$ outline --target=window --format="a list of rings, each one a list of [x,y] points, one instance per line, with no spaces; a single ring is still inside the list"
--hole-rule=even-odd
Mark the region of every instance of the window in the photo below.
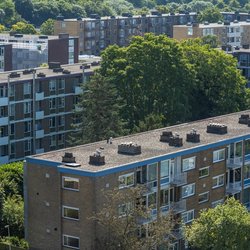
[[[14,135],[15,133],[15,124],[14,123],[10,125],[10,135]]]
[[[26,95],[30,95],[31,93],[31,83],[27,82],[28,83],[24,83],[23,88],[23,94]]]
[[[199,178],[201,178],[205,177],[209,175],[209,167],[205,167],[200,169],[199,170]]]
[[[66,206],[63,206],[62,213],[64,218],[70,219],[79,220],[79,208],[75,208]]]
[[[57,136],[53,135],[51,136],[50,137],[50,146],[52,147],[56,146],[56,137]]]
[[[56,107],[56,98],[52,98],[50,99],[49,100],[49,108],[51,109],[55,109]]]
[[[250,153],[250,140],[245,140],[245,155],[249,155]]]
[[[60,97],[59,99],[58,97],[58,107],[60,108],[64,108],[65,106],[65,98],[64,97]]]
[[[161,178],[166,177],[170,176],[169,175],[169,172],[170,160],[164,160],[166,161],[161,161],[161,170],[160,172]]]
[[[30,101],[28,102],[24,102],[24,114],[30,114],[31,112],[31,102]]]
[[[118,215],[121,217],[125,216],[131,213],[132,207],[132,202],[127,202],[127,203],[119,205],[118,208]]]
[[[181,214],[183,222],[186,223],[192,222],[194,218],[194,210],[190,210]]]
[[[194,35],[193,34],[193,27],[188,27],[187,35],[188,34],[190,36]]]
[[[49,90],[51,91],[55,91],[56,89],[56,80],[50,80],[49,83]]]
[[[63,176],[62,179],[62,187],[65,189],[77,191],[79,191],[79,179],[77,178],[75,178]]]
[[[0,86],[0,97],[7,97],[7,86]]]
[[[158,163],[152,163],[154,164],[149,164],[148,167],[148,176],[147,180],[149,181],[153,181],[157,179],[157,169]]]
[[[24,148],[25,152],[27,152],[31,151],[31,140],[26,140],[24,143]]]
[[[63,246],[64,246],[76,249],[80,249],[79,247],[79,243],[80,239],[77,237],[67,235],[63,235]]]
[[[15,95],[15,85],[10,85],[10,91],[9,89],[10,93],[9,91],[9,96],[12,97]]]
[[[64,140],[65,138],[64,134],[58,134],[58,145],[63,145],[64,144]]]
[[[245,167],[244,165],[244,179],[250,179],[250,165],[246,165]]]
[[[9,115],[11,116],[15,116],[15,104],[10,104],[9,109]]]
[[[58,89],[61,90],[65,88],[65,79],[59,79],[58,82]]]
[[[213,162],[217,162],[222,161],[225,159],[225,149],[219,149],[221,150],[214,151],[213,154]]]
[[[195,158],[197,157],[191,157],[189,158],[183,159],[182,163],[183,165],[183,171],[188,171],[186,170],[194,169],[195,167]]]
[[[224,200],[225,199],[222,199],[212,202],[211,207],[214,208],[218,205],[221,204],[223,204]]]
[[[198,201],[199,203],[203,203],[208,201],[209,199],[209,192],[204,192],[206,193],[199,194]]]
[[[182,187],[182,198],[188,197],[194,195],[195,193],[195,183],[191,184],[190,184]]]
[[[225,174],[213,177],[212,183],[212,187],[215,188],[220,187],[224,185],[224,175]]]
[[[55,117],[51,117],[49,120],[49,127],[51,128],[55,128],[56,124],[56,118]]]
[[[134,173],[130,173],[125,175],[119,176],[119,188],[123,188],[133,186],[134,184]]]
[[[26,121],[24,124],[24,132],[26,133],[31,131],[31,121]]]
[[[63,116],[58,116],[58,126],[64,126],[65,124],[65,117]]]

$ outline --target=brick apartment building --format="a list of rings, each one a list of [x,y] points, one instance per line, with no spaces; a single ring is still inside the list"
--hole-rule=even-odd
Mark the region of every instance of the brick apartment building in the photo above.
[[[19,71],[15,71],[0,73],[0,164],[24,159],[25,156],[38,153],[45,152],[65,147],[67,144],[67,138],[72,129],[71,125],[73,121],[72,118],[77,97],[81,92],[80,84],[93,74],[93,69],[97,66],[82,66],[81,64],[67,65],[61,65],[54,63],[48,68],[41,68]],[[95,65],[98,63],[93,63],[91,58],[87,61]]]
[[[150,32],[157,35],[161,34],[165,34],[170,37],[173,37],[173,25],[184,25],[188,23],[197,23],[197,13],[177,13],[161,14],[157,11],[152,11],[150,15],[133,16],[128,13],[124,13],[122,16],[100,17],[94,14],[87,18],[65,19],[61,16],[59,16],[54,25],[54,34],[67,33],[73,36],[79,36],[79,50],[80,54],[88,54],[99,55],[101,51],[110,45],[116,44],[120,46],[127,46],[132,35],[143,35]],[[229,12],[221,12],[225,20],[230,21],[238,20],[239,21],[245,21],[250,18],[249,13]]]
[[[202,24],[192,24],[190,23],[186,25],[174,25],[173,30],[173,38],[180,40],[192,38],[197,38],[202,37],[208,35],[213,35],[217,36],[219,44],[222,46],[243,47],[241,46],[250,44],[250,18],[249,20],[242,22],[236,20],[232,22],[226,21],[225,22],[211,23],[206,22]]]
[[[0,72],[38,67],[43,63],[54,62],[58,62],[62,64],[71,64],[78,63],[78,37],[71,37],[67,34],[60,34],[57,36],[33,35],[13,34],[12,33],[8,34],[2,33],[0,36]]]
[[[146,206],[153,205],[151,212],[152,220],[158,214],[166,213],[172,207],[177,216],[181,217],[185,223],[190,223],[198,214],[201,209],[212,207],[224,202],[226,196],[233,196],[250,208],[250,122],[249,118],[250,110],[246,111],[207,119],[113,139],[112,143],[104,141],[37,155],[26,158],[24,174],[25,214],[26,237],[32,249],[95,249],[95,240],[98,234],[98,227],[94,222],[88,219],[97,208],[101,208],[103,204],[103,193],[99,190],[109,190],[115,188],[125,189],[140,184],[145,184],[147,188],[144,198]],[[172,248],[177,250],[182,248],[177,239]]]

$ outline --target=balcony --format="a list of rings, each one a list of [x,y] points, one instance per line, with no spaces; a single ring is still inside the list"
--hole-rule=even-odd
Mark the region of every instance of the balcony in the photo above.
[[[8,104],[8,97],[1,97],[0,100],[0,106],[7,106]]]
[[[0,164],[4,164],[8,163],[9,159],[8,155],[6,156],[0,156]]]
[[[232,183],[231,184],[230,182],[226,188],[226,193],[229,194],[233,194],[231,195],[238,193],[242,191],[242,182],[240,181]]]
[[[227,159],[227,167],[231,169],[233,169],[238,168],[242,166],[242,157],[233,157],[235,158],[231,158]]]
[[[8,117],[0,117],[0,126],[8,125],[9,119]]]
[[[44,100],[44,92],[38,92],[40,93],[36,93],[35,98],[36,96],[36,101],[39,101]]]
[[[172,185],[177,186],[175,187],[181,186],[187,184],[187,174],[185,171],[184,173],[180,173],[176,174],[172,177],[170,181]]]
[[[36,119],[39,120],[44,118],[44,111],[36,111]]]
[[[177,213],[181,213],[185,211],[186,211],[186,200],[181,200],[177,202],[174,202],[170,205],[172,206],[170,206],[174,213],[179,214]]]
[[[9,142],[8,137],[9,136],[3,136],[5,137],[0,137],[0,146],[7,145],[8,145],[8,140]]]
[[[83,91],[81,87],[80,86],[76,86],[74,90],[74,92],[77,96],[78,95],[82,94]]]
[[[36,149],[36,154],[39,154],[44,153],[44,148],[39,148],[41,149]]]
[[[36,139],[43,138],[44,136],[44,130],[42,129],[38,130],[36,130]]]

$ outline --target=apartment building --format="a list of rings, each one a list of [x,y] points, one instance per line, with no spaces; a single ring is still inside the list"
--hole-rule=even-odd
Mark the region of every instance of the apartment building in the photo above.
[[[127,46],[132,36],[137,35],[143,35],[150,32],[157,35],[161,34],[165,34],[170,37],[173,37],[173,25],[184,25],[188,23],[197,23],[197,13],[192,12],[192,13],[187,12],[162,14],[157,11],[151,11],[150,15],[133,16],[129,13],[125,13],[121,16],[101,17],[95,14],[91,15],[90,18],[84,18],[66,19],[62,16],[58,17],[54,24],[54,32],[56,35],[60,33],[67,33],[73,36],[79,36],[79,50],[80,54],[88,54],[99,55],[101,51],[110,45],[116,44],[120,46]],[[230,21],[238,20],[239,21],[245,21],[250,18],[249,13],[229,12],[221,12],[225,20]]]
[[[71,124],[73,123],[74,106],[81,91],[80,84],[89,77],[97,66],[91,66],[91,63],[95,65],[99,63],[88,60],[89,65],[83,66],[81,64],[65,65],[61,65],[57,63],[51,63],[50,67],[0,73],[0,164],[21,160],[28,155],[50,151],[57,149],[64,148],[67,144],[68,136],[72,130]]]
[[[78,37],[71,37],[67,34],[60,34],[57,36],[33,35],[13,34],[2,33],[0,36],[0,72],[38,67],[43,63],[54,62],[58,62],[62,64],[71,64],[78,63]]]
[[[241,47],[244,45],[250,44],[250,20],[242,22],[236,20],[232,22],[227,21],[215,23],[210,23],[206,22],[202,24],[196,24],[178,25],[174,25],[173,32],[173,38],[180,40],[186,39],[193,38],[203,37],[207,35],[213,35],[217,36],[219,44],[222,46],[227,46],[227,45],[235,47]]]
[[[242,202],[250,209],[250,134],[249,130],[250,122],[250,110],[245,111],[155,130],[80,146],[37,155],[26,158],[24,174],[25,214],[26,237],[32,249],[95,249],[95,241],[99,233],[98,225],[93,221],[89,219],[97,209],[101,209],[104,201],[102,190],[107,191],[116,188],[125,190],[142,183],[147,189],[143,195],[145,206],[151,209],[151,220],[162,214],[167,213],[171,207],[178,218],[182,218],[185,223],[189,223],[198,216],[200,209],[213,207],[224,202],[226,196],[233,196]],[[173,249],[184,249],[180,243],[181,234],[173,244]],[[149,221],[144,221],[145,227]]]

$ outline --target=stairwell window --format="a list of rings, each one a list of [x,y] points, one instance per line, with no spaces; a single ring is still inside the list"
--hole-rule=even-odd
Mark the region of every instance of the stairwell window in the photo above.
[[[221,150],[217,150],[213,152],[213,163],[225,160],[225,149],[219,149]]]
[[[129,187],[134,185],[134,173],[130,173],[128,174],[127,174],[119,176],[119,186],[120,190],[122,188]]]
[[[62,186],[65,190],[66,189],[74,191],[79,191],[79,179],[77,178],[75,178],[63,176],[62,179]]]
[[[192,157],[184,159],[183,159],[182,163],[183,171],[187,171],[195,168],[195,163],[196,157]]]
[[[70,207],[66,206],[63,206],[62,213],[64,218],[75,220],[79,220],[79,208]]]

